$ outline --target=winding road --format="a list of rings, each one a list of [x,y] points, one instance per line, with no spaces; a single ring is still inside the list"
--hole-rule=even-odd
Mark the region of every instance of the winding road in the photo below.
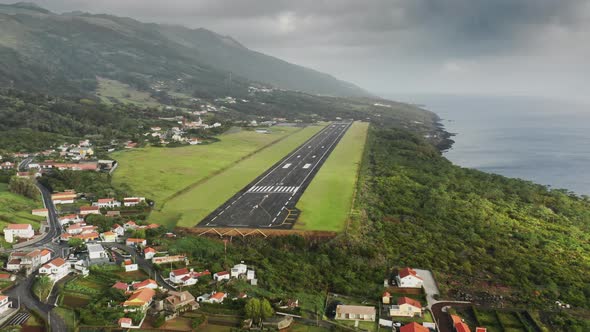
[[[67,331],[67,327],[62,318],[53,311],[54,306],[40,301],[36,298],[32,291],[32,286],[38,273],[33,273],[24,279],[17,282],[16,286],[6,292],[12,302],[40,314],[47,320],[50,327],[50,331],[58,332]],[[61,234],[61,227],[56,209],[51,199],[51,194],[48,189],[37,182],[37,186],[41,192],[44,203],[49,212],[48,217],[48,222],[49,228],[43,238],[29,245],[17,248],[20,250],[28,250],[42,248],[47,248],[52,249],[55,254],[54,258],[63,256],[63,248],[67,248],[67,245],[60,245],[58,241],[56,244],[53,240]],[[27,164],[31,162],[32,158],[28,158],[19,164],[19,170],[23,171]]]

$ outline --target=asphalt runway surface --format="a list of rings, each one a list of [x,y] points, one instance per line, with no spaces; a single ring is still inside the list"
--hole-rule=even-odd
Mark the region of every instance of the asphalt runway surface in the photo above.
[[[323,129],[268,170],[222,205],[197,225],[199,227],[259,228],[291,229],[300,213],[295,207],[297,202],[313,178],[353,122],[334,122]]]

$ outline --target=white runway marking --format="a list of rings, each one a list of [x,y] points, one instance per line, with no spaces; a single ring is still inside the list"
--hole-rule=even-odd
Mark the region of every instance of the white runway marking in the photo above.
[[[308,164],[310,163],[306,164],[303,166],[303,169],[309,169],[307,168],[311,167],[312,164]]]
[[[286,164],[281,168],[285,169],[289,168],[292,164],[290,163]]]

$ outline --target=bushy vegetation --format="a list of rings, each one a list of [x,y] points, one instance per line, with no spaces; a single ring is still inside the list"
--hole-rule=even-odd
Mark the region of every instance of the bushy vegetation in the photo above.
[[[84,171],[54,170],[49,174],[45,175],[38,180],[51,191],[56,192],[72,189],[79,193],[87,193],[94,196],[90,198],[98,197],[96,198],[124,196],[125,191],[120,187],[115,189],[111,184],[111,177],[108,173],[104,173],[91,171]]]
[[[9,190],[13,193],[32,199],[39,199],[40,194],[38,189],[35,184],[30,178],[26,178],[12,177],[9,183]]]
[[[558,299],[587,310],[590,306],[590,270],[586,258],[589,254],[587,221],[590,211],[589,200],[560,190],[550,190],[540,185],[454,166],[433,147],[410,132],[378,128],[370,131],[356,206],[360,216],[354,219],[348,232],[329,241],[295,236],[278,238],[233,240],[225,253],[223,243],[213,240],[188,237],[169,242],[170,252],[187,253],[205,268],[213,269],[212,262],[218,262],[224,270],[242,260],[255,266],[260,286],[250,292],[271,298],[309,294],[322,294],[328,291],[376,300],[382,291],[382,281],[391,266],[414,266],[433,270],[445,297],[452,297],[459,291],[472,294],[493,293],[498,289],[505,290],[504,305],[550,309]],[[568,315],[568,319],[555,319],[556,324],[573,324],[579,319]],[[311,296],[308,301],[322,303]],[[565,326],[553,326],[558,330],[565,330]]]

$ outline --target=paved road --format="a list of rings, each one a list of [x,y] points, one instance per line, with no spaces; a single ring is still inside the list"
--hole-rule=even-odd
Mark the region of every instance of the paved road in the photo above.
[[[443,302],[439,302],[431,306],[431,310],[435,319],[440,332],[454,332],[454,328],[450,316],[447,312],[445,308],[450,306],[455,307],[464,307],[471,306],[471,303]]]
[[[16,286],[6,292],[13,304],[20,303],[21,307],[36,311],[49,321],[51,331],[68,331],[65,322],[52,310],[54,306],[39,301],[32,293],[32,286],[37,274],[35,273],[18,282]],[[56,257],[62,257],[63,249],[68,246],[53,242],[54,239],[60,235],[62,230],[55,207],[51,199],[51,194],[42,184],[36,183],[41,192],[44,203],[49,212],[49,229],[42,239],[27,246],[18,248],[18,250],[25,250],[39,248],[51,248],[54,252]],[[19,164],[19,169],[23,171],[26,170],[26,166],[32,161],[32,158],[28,158]]]
[[[324,162],[350,126],[352,122],[335,122],[323,129],[294,151],[225,203],[197,225],[203,227],[262,228],[268,228],[291,229],[298,215],[295,205],[302,194]]]
[[[20,307],[25,307],[30,310],[34,310],[50,321],[51,331],[67,331],[67,327],[64,321],[53,311],[53,305],[46,304],[38,301],[32,292],[32,287],[36,274],[32,274],[32,275],[18,283],[15,287],[6,292],[13,304],[17,304],[20,299]]]

